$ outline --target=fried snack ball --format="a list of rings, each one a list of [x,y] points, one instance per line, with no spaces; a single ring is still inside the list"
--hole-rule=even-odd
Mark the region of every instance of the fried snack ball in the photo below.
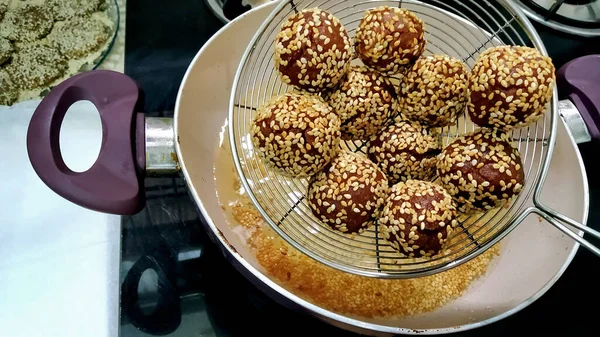
[[[390,245],[404,255],[410,257],[430,257],[441,252],[445,243],[457,224],[456,217],[456,209],[451,196],[440,186],[431,182],[416,180],[409,180],[401,182],[392,187],[378,222],[381,232]]]
[[[405,181],[410,179],[429,180],[435,175],[436,171],[437,156],[441,150],[440,144],[435,136],[427,129],[418,123],[404,120],[398,120],[394,124],[389,126],[380,133],[369,145],[369,157],[386,173],[391,184],[395,184],[401,181]]]
[[[340,137],[340,122],[339,118],[324,101],[320,96],[302,92],[292,92],[276,96],[259,108],[250,128],[251,138],[255,149],[263,160],[284,175],[294,178],[299,178],[311,176],[317,173],[334,158],[339,149]]]
[[[555,83],[555,68],[550,58],[541,54],[537,49],[521,46],[500,46],[488,49],[479,56],[473,67],[469,78],[470,100],[467,106],[468,113],[472,121],[479,126],[484,127],[499,128],[508,130],[528,126],[541,118],[546,110],[547,103],[551,100]]]
[[[503,205],[521,192],[524,184],[524,173],[522,161],[519,152],[508,141],[508,135],[498,130],[482,128],[473,132],[460,136],[447,146],[440,155],[437,165],[437,171],[441,184],[453,197],[459,206],[459,210],[466,213],[488,210]]]
[[[389,80],[380,74],[365,67],[356,66],[351,68],[347,75],[336,89],[326,95],[326,100],[336,113],[340,116],[341,124],[342,140],[367,140],[379,132],[387,121],[395,112],[397,106],[395,88]]]
[[[406,66],[416,61],[424,53],[426,42],[424,35],[424,22],[412,12],[402,8],[382,6],[366,11],[360,22],[355,35],[354,42],[356,52],[365,65],[387,75],[399,74]]]
[[[308,202],[313,213],[320,220],[334,229],[344,233],[360,233],[374,224],[387,196],[388,188],[388,182],[384,173],[371,161],[366,156],[348,151],[341,151],[325,168],[311,179],[308,188]]]
[[[280,31],[276,36],[274,60],[281,79],[284,83],[309,92],[320,92],[326,89],[333,88],[338,84],[349,68],[352,55],[350,39],[346,30],[337,18],[325,11],[318,8],[310,8],[302,11],[289,17],[283,24]]]
[[[444,127],[455,123],[458,116],[464,112],[468,99],[468,71],[466,65],[461,60],[445,55],[433,55],[419,58],[409,69],[401,81],[400,110],[405,118],[416,121],[431,127]]]

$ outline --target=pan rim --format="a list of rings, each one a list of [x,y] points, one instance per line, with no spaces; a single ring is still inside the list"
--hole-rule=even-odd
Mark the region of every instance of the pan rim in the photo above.
[[[175,145],[180,167],[189,191],[197,205],[208,226],[218,240],[224,251],[258,280],[269,288],[323,320],[333,320],[352,327],[386,333],[416,335],[416,334],[425,335],[446,334],[471,330],[497,322],[522,310],[534,302],[547,292],[565,272],[575,256],[580,245],[575,243],[564,263],[555,275],[541,288],[526,300],[513,308],[493,317],[481,321],[453,327],[430,329],[417,329],[403,328],[365,322],[361,320],[327,310],[299,297],[276,283],[261,271],[257,269],[227,243],[222,235],[217,235],[220,231],[211,218],[196,190],[193,187],[179,140],[179,114],[181,106],[182,92],[198,60],[213,43],[227,30],[236,25],[246,17],[252,15],[260,15],[256,13],[263,10],[265,18],[271,13],[267,8],[276,6],[277,2],[268,2],[254,8],[226,24],[206,42],[194,57],[187,69],[178,90],[174,115],[174,127],[176,140]],[[568,139],[575,150],[578,164],[582,175],[584,198],[584,210],[582,216],[582,223],[587,224],[589,212],[589,187],[585,167],[580,153],[577,148],[570,131],[566,129]]]

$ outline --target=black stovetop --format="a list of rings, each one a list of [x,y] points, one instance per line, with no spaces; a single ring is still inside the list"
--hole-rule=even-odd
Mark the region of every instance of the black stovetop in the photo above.
[[[146,178],[148,200],[146,208],[135,216],[123,218],[121,333],[123,337],[160,335],[175,336],[239,336],[284,334],[289,335],[305,335],[317,332],[331,336],[351,336],[352,334],[328,325],[309,315],[290,310],[280,305],[252,285],[225,260],[219,249],[207,236],[194,204],[188,196],[183,180],[178,177],[166,178]],[[147,114],[153,116],[172,116],[177,91],[187,67],[201,46],[223,25],[208,9],[203,0],[170,1],[150,0],[128,0],[127,5],[125,72],[139,83],[145,92],[145,105]],[[590,253],[581,249],[564,275],[544,296],[524,310],[501,321],[479,329],[457,334],[461,336],[505,336],[515,332],[547,334],[568,333],[572,336],[597,336],[596,315],[598,311],[594,306],[600,302],[600,294],[591,269],[600,261]],[[538,30],[557,67],[578,56],[600,52],[600,39],[582,39],[558,33],[536,24]],[[600,182],[592,172],[599,171],[593,160],[593,149],[591,145],[579,146],[587,168],[591,197],[590,213],[588,225],[600,230]],[[139,273],[149,267],[157,272],[145,272],[137,288]]]

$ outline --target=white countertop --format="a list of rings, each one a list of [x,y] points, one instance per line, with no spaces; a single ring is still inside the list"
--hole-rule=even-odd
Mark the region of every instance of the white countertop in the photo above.
[[[10,337],[23,336],[118,336],[119,308],[120,217],[94,212],[73,204],[54,193],[37,176],[30,165],[25,144],[28,123],[37,102],[29,101],[7,108],[0,109],[0,217],[0,336]],[[77,104],[68,113],[61,131],[61,144],[65,144],[64,155],[68,165],[75,169],[84,169],[95,160],[100,144],[101,126],[97,112],[83,104]]]

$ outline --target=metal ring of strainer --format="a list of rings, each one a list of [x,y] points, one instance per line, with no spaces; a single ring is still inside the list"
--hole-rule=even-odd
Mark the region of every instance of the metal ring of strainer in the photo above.
[[[293,89],[280,82],[273,59],[275,37],[285,19],[294,13],[305,8],[319,7],[338,17],[352,38],[365,10],[379,6],[400,6],[413,12],[425,22],[427,45],[426,54],[443,53],[463,60],[470,68],[481,51],[496,45],[525,45],[536,48],[546,55],[546,50],[534,29],[521,11],[510,1],[382,1],[350,0],[346,1],[308,0],[284,0],[279,3],[251,41],[238,69],[232,89],[229,116],[230,141],[236,168],[244,188],[267,223],[292,246],[320,262],[340,270],[360,275],[382,278],[408,278],[428,275],[447,270],[472,259],[502,239],[530,213],[536,212],[537,208],[529,206],[540,189],[548,167],[554,142],[557,114],[556,98],[552,101],[546,114],[535,124],[513,132],[513,144],[521,153],[526,180],[523,190],[509,206],[492,210],[484,214],[460,218],[459,230],[447,247],[447,254],[427,259],[403,258],[379,235],[377,225],[355,237],[340,233],[323,224],[312,214],[305,197],[308,179],[286,179],[270,170],[253,151],[249,135],[249,127],[257,108],[273,96]],[[444,146],[460,135],[476,128],[464,115],[455,125],[441,130],[441,140]],[[360,142],[345,142],[351,151],[365,151],[365,145]]]

